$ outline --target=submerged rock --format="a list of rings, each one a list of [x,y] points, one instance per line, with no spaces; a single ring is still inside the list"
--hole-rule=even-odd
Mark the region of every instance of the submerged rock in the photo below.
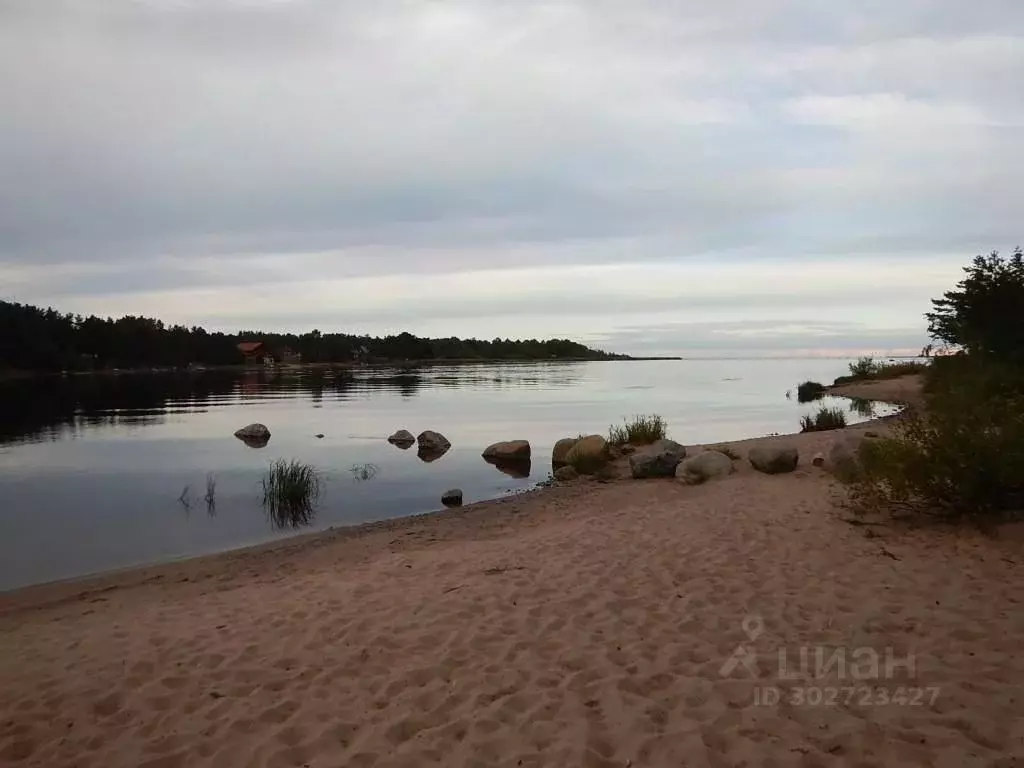
[[[420,433],[416,440],[420,451],[431,453],[438,452],[443,453],[451,447],[450,441],[443,435],[435,431],[427,430]]]
[[[269,429],[264,424],[254,423],[237,430],[233,435],[252,448],[261,448],[267,445],[271,436]]]
[[[268,439],[272,436],[269,430],[265,425],[258,423],[252,423],[236,431],[234,435],[239,438],[264,438]]]
[[[639,449],[629,456],[630,467],[633,478],[638,479],[674,476],[678,465],[686,456],[686,450],[684,446],[674,441],[667,439],[660,439],[649,445]]]
[[[401,448],[406,449],[410,447],[416,442],[416,438],[408,430],[400,429],[387,438],[388,442]]]

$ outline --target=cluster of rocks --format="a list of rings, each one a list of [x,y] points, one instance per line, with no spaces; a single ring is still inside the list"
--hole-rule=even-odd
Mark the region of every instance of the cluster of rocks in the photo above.
[[[689,457],[684,445],[669,439],[661,439],[644,446],[610,444],[603,435],[591,434],[557,440],[552,450],[551,460],[554,480],[561,482],[573,481],[581,474],[601,474],[612,460],[628,456],[630,476],[635,479],[674,477],[689,486],[728,476],[737,471],[735,456],[715,449],[705,449]],[[529,440],[518,439],[492,443],[481,453],[484,460],[510,476],[521,478],[530,476],[532,451]],[[858,453],[864,440],[878,437],[877,433],[869,431],[861,434],[844,433],[837,436],[826,455],[818,452],[812,459],[812,465],[838,471],[846,471],[856,466]],[[781,444],[756,446],[748,451],[747,460],[756,471],[772,475],[793,472],[799,464],[799,451],[795,446]],[[435,461],[451,449],[451,442],[440,432],[426,430],[415,436],[407,430],[399,429],[386,440],[404,451],[416,445],[419,458],[427,462]],[[270,440],[270,431],[264,424],[254,423],[235,431],[235,436],[252,447],[264,447]],[[455,488],[442,493],[441,501],[446,506],[460,506],[463,501],[463,490]]]

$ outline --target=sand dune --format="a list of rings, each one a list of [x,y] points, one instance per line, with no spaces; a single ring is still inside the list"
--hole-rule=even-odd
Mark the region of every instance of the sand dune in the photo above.
[[[806,465],[790,476],[767,477],[746,468],[731,478],[691,489],[670,481],[588,482],[422,518],[310,538],[271,548],[0,596],[0,761],[3,765],[128,767],[230,766],[615,766],[1008,766],[1024,764],[1024,583],[1019,539],[880,528],[875,538],[841,521],[827,474]],[[803,680],[784,679],[799,663],[800,648],[846,653],[868,650],[896,660],[891,679],[831,669]],[[778,439],[799,442],[806,458],[831,437],[818,434]],[[756,656],[748,669],[741,658],[727,677],[722,670],[740,647]],[[779,669],[780,648],[791,666]],[[914,669],[899,666],[913,653]]]

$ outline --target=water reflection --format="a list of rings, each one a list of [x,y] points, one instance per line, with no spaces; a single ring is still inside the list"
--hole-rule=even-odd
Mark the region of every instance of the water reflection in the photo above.
[[[371,480],[377,475],[380,470],[378,465],[371,463],[352,465],[349,471],[355,482],[365,482]]]
[[[866,419],[871,419],[876,417],[878,406],[877,402],[863,398],[851,397],[849,407],[852,412]]]
[[[441,458],[450,450],[450,446],[442,448],[428,448],[420,446],[417,451],[417,455],[420,460],[426,463],[433,463]]]
[[[78,437],[84,428],[95,426],[144,426],[164,423],[169,414],[203,413],[209,409],[253,400],[268,401],[293,400],[304,394],[316,406],[331,400],[342,400],[381,390],[396,392],[404,399],[415,397],[423,388],[471,387],[485,389],[506,389],[514,387],[569,387],[580,380],[582,363],[549,363],[514,363],[480,366],[437,365],[412,368],[292,369],[249,369],[53,376],[0,382],[0,444],[62,439]],[[250,447],[260,448],[267,444],[245,441]]]
[[[514,460],[491,457],[484,457],[484,461],[510,477],[522,479],[530,477],[532,464],[531,459],[524,459]]]
[[[250,448],[259,449],[266,447],[269,443],[270,437],[269,435],[242,435],[236,434],[235,437],[237,438]]]

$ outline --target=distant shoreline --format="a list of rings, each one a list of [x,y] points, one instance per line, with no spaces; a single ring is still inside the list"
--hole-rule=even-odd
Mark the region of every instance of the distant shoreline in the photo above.
[[[238,364],[222,365],[197,365],[193,367],[158,367],[108,368],[92,370],[47,371],[18,370],[0,371],[0,381],[36,378],[156,374],[198,374],[210,372],[247,371],[258,371],[353,370],[391,368],[410,369],[450,365],[540,364],[575,362],[626,362],[683,360],[683,357],[659,356],[646,356],[640,357],[626,356],[610,358],[583,357],[539,359],[495,358],[484,359],[468,358],[409,360],[395,360],[363,363],[339,362],[308,363],[270,366]]]

